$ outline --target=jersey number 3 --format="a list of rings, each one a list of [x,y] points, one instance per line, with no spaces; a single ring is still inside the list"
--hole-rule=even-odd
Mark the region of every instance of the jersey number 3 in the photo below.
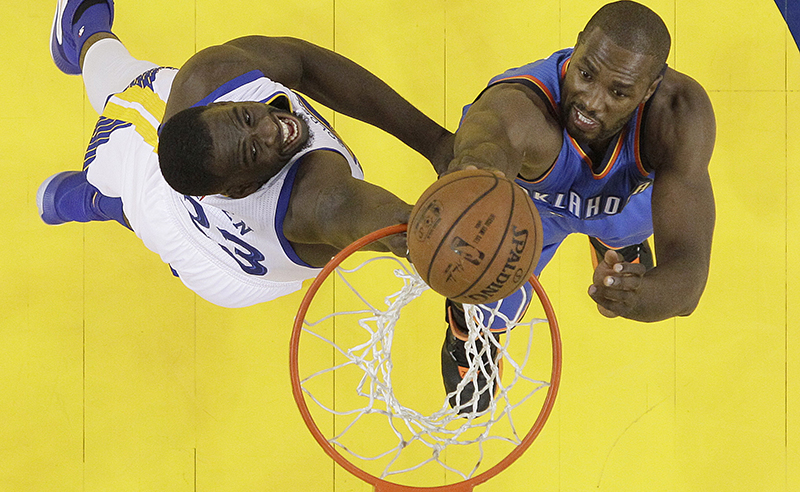
[[[261,263],[265,258],[261,252],[238,236],[218,227],[216,228],[228,243],[228,245],[217,242],[221,249],[227,253],[240,267],[247,274],[258,276],[263,276],[268,272],[267,268]],[[209,221],[201,205],[191,197],[184,196],[185,200],[191,203],[197,215],[189,214],[194,224],[198,230],[211,239],[206,232],[210,227]]]

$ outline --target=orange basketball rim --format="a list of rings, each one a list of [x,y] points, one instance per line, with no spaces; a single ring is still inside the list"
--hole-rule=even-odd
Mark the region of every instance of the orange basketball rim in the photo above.
[[[308,310],[321,285],[341,264],[347,258],[366,245],[387,236],[406,232],[407,224],[399,224],[373,232],[354,242],[339,253],[325,266],[310,286],[301,303],[294,322],[290,345],[290,373],[294,399],[307,426],[316,441],[331,458],[350,473],[373,486],[376,492],[434,491],[471,492],[475,486],[485,482],[506,469],[526,451],[541,432],[553,408],[560,383],[562,359],[561,355],[562,347],[556,316],[551,304],[543,288],[535,277],[531,276],[530,281],[547,319],[540,320],[549,324],[549,342],[546,350],[550,351],[549,379],[539,412],[528,431],[513,447],[510,452],[488,469],[473,476],[468,476],[463,480],[448,485],[422,486],[403,485],[372,475],[346,458],[322,432],[315,421],[307,403],[299,366],[299,348]]]

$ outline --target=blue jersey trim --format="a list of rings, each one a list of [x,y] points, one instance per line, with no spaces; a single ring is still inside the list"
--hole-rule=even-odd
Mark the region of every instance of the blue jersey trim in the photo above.
[[[294,112],[292,107],[292,103],[290,98],[285,92],[277,89],[274,93],[267,97],[257,101],[257,102],[268,105],[276,107],[280,110],[280,107],[278,107],[273,104],[276,99],[282,98],[286,100],[289,107],[289,112]]]
[[[310,268],[319,268],[308,264],[299,257],[294,250],[289,241],[283,234],[283,223],[288,210],[289,200],[298,169],[305,155],[297,160],[292,166],[288,172],[281,189],[278,200],[275,218],[275,231],[284,252],[291,261],[298,265]],[[314,152],[321,150],[327,150],[342,155],[339,150],[331,148],[324,147],[322,148],[314,149]]]
[[[263,77],[265,77],[261,71],[257,70],[252,70],[233,79],[225,83],[213,91],[207,96],[191,107],[204,106],[213,103],[216,99],[241,86]]]
[[[116,130],[132,126],[132,123],[106,117],[101,115],[98,120],[86,152],[84,158],[83,170],[87,169],[91,163],[95,160],[98,147],[105,143],[109,140],[112,133]]]
[[[281,189],[278,200],[275,221],[275,227],[276,235],[285,254],[291,261],[298,265],[311,268],[315,268],[304,261],[296,254],[289,241],[283,234],[283,223],[287,213],[290,196],[299,166],[305,156],[303,156],[295,162],[288,172]]]
[[[316,111],[300,93],[294,92],[295,95],[298,99],[303,107],[310,113],[333,134],[341,145],[348,151],[350,156],[362,174],[364,173],[363,168],[355,155],[349,147],[344,142],[332,126],[321,114]],[[341,152],[335,149],[324,149],[326,150],[330,150],[341,154]]]
[[[332,129],[332,125],[327,121],[326,121],[324,117],[315,110],[301,94],[295,92],[295,94],[301,102],[305,108],[307,110],[311,113],[323,124],[330,129]]]

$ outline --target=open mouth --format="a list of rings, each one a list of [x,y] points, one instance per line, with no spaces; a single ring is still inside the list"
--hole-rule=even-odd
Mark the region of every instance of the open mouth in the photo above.
[[[301,132],[301,128],[299,122],[294,118],[287,116],[277,116],[277,118],[281,132],[282,149],[284,154],[291,151],[300,138]]]
[[[601,125],[598,121],[590,117],[580,110],[577,107],[573,106],[573,111],[572,118],[574,123],[576,127],[582,131],[587,132],[591,132],[597,129]]]

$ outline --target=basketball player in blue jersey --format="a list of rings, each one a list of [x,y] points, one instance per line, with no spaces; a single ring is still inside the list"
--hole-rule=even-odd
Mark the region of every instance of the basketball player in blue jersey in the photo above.
[[[150,250],[157,252],[187,286],[210,302],[231,308],[267,301],[296,290],[345,245],[376,229],[407,221],[411,207],[390,192],[364,181],[360,164],[330,126],[305,100],[299,91],[340,112],[382,128],[427,157],[439,169],[452,159],[452,134],[430,120],[369,72],[335,53],[296,39],[250,36],[200,51],[179,70],[134,59],[111,31],[114,9],[112,0],[59,0],[51,37],[51,54],[57,66],[67,74],[82,74],[90,102],[101,115],[87,150],[83,171],[66,171],[50,177],[39,187],[37,202],[42,219],[49,224],[113,219],[131,228]],[[405,237],[392,236],[373,245],[374,249],[406,255]]]
[[[598,260],[589,293],[603,315],[649,322],[692,313],[699,301],[707,280],[716,210],[708,169],[715,141],[715,119],[710,101],[704,89],[693,79],[666,66],[671,40],[663,20],[647,7],[631,1],[621,1],[602,6],[578,36],[575,47],[556,52],[549,57],[509,71],[491,80],[488,86],[465,111],[455,139],[455,156],[447,171],[473,167],[499,170],[527,190],[541,215],[544,231],[544,249],[535,273],[539,274],[567,235],[578,232],[589,236]],[[461,378],[458,367],[465,367],[463,311],[448,301],[447,316],[449,326],[442,354],[442,368],[447,392],[453,391]],[[655,266],[647,240],[653,234],[658,258]],[[487,406],[492,395],[481,396],[480,406]],[[466,401],[473,392],[468,386],[460,401]]]

